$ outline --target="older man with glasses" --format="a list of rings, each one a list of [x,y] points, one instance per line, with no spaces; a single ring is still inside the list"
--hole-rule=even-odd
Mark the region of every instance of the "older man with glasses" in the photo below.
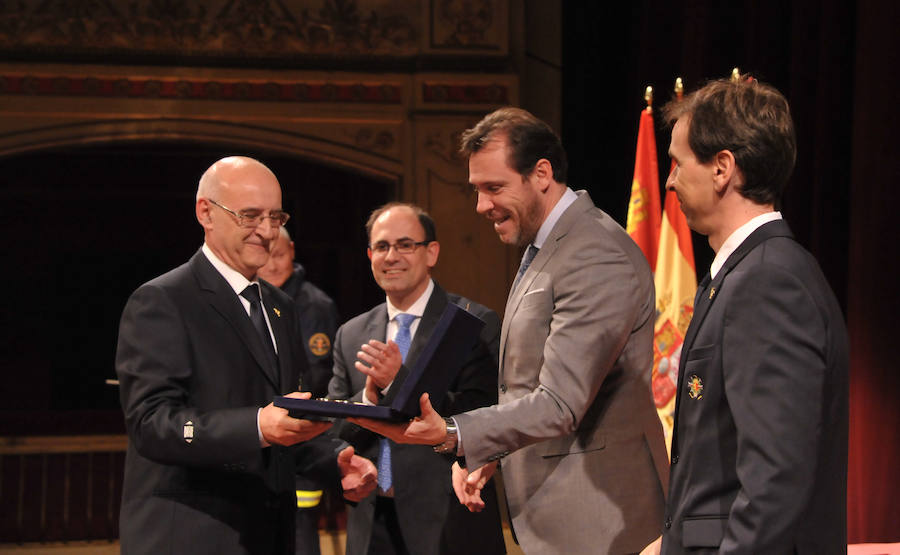
[[[116,360],[128,438],[120,522],[122,554],[294,554],[295,474],[302,473],[342,488],[347,499],[359,500],[374,489],[375,467],[336,438],[320,436],[330,424],[290,418],[285,410],[272,406],[273,396],[295,392],[306,357],[297,350],[293,301],[275,287],[257,279],[257,272],[269,259],[269,247],[289,217],[282,209],[280,184],[264,164],[246,157],[230,157],[217,161],[201,176],[194,211],[204,231],[204,244],[187,263],[145,284],[133,292],[122,314]]]

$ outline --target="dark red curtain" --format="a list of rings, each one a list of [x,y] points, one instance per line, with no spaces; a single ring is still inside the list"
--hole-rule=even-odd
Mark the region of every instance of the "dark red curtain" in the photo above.
[[[857,43],[854,77],[852,181],[849,264],[848,316],[851,346],[850,464],[848,482],[848,513],[850,540],[862,542],[900,542],[900,420],[900,373],[897,368],[898,320],[900,313],[898,289],[900,266],[897,246],[900,224],[897,208],[900,168],[897,143],[900,124],[896,103],[898,97],[896,71],[900,64],[897,3],[862,2],[858,8]]]
[[[589,190],[597,203],[624,225],[639,117],[644,86],[654,86],[657,107],[670,98],[674,78],[681,75],[689,91],[711,78],[726,77],[734,66],[778,87],[789,99],[798,134],[798,163],[781,209],[797,237],[818,259],[847,315],[851,344],[851,427],[848,487],[849,542],[900,542],[900,372],[891,364],[900,309],[897,266],[900,219],[896,215],[900,188],[897,109],[898,3],[890,0],[858,2],[831,0],[717,2],[713,0],[662,2],[645,0],[615,5],[565,1],[563,9],[563,139],[570,157],[570,184]],[[713,256],[704,238],[694,236],[698,272],[704,274]],[[659,168],[668,170],[668,132],[657,122]]]

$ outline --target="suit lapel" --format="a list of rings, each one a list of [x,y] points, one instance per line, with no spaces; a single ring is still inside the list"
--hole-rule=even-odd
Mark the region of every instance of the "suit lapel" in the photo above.
[[[711,300],[715,296],[716,288],[721,279],[716,280],[716,284],[713,284],[708,272],[699,285],[695,298],[692,317],[683,342],[681,357],[679,368],[683,367],[684,357],[692,345],[698,329],[706,315],[711,304]],[[717,277],[720,278],[723,276],[721,270]]]
[[[570,230],[582,213],[595,207],[588,193],[581,191],[577,191],[578,197],[563,213],[552,229],[546,240],[529,266],[516,288],[510,290],[501,327],[500,348],[499,358],[501,376],[503,371],[503,363],[508,334],[509,325],[525,294],[530,288],[534,280],[548,263],[558,249],[558,243]]]
[[[765,224],[752,232],[727,259],[717,274],[715,279],[710,280],[707,293],[699,287],[691,322],[686,333],[679,368],[683,367],[686,355],[692,345],[698,330],[713,303],[720,293],[726,276],[746,255],[763,242],[774,237],[793,237],[786,223],[782,220],[776,220]]]
[[[408,375],[410,368],[426,344],[438,322],[448,302],[447,295],[436,282],[434,288],[421,318],[404,362],[394,379],[394,384],[402,384]],[[380,319],[381,325],[380,335],[374,335],[371,337],[386,337],[387,313],[385,308]],[[380,404],[390,405],[396,393],[400,388],[392,386],[387,394]]]
[[[357,350],[365,343],[372,339],[382,341],[386,340],[388,319],[386,304],[382,303],[374,308],[367,314],[365,323],[356,336],[348,339],[350,345]],[[354,368],[351,361],[348,359],[349,369],[349,378],[351,381],[351,394],[361,390],[365,387],[366,376]]]
[[[246,346],[256,361],[260,371],[277,391],[279,387],[279,380],[268,368],[268,364],[262,343],[247,314],[233,289],[211,264],[202,251],[198,251],[191,260],[191,265],[197,278],[200,289],[204,292],[206,299],[217,313],[230,324],[239,338]]]
[[[695,298],[693,315],[684,339],[680,358],[672,443],[674,449],[677,430],[678,410],[684,387],[684,371],[688,355],[696,338],[698,331],[714,302],[720,295],[726,276],[755,248],[766,240],[776,237],[786,237],[793,238],[789,228],[783,220],[775,220],[761,226],[748,236],[726,260],[714,279],[707,275],[698,287],[698,292]]]
[[[360,345],[371,339],[376,339],[380,341],[386,341],[388,316],[386,304],[382,303],[374,313],[367,323],[364,331],[363,338],[361,338]]]
[[[438,322],[448,302],[447,296],[440,286],[435,282],[434,288],[420,320],[417,329],[406,358],[404,365],[408,367],[415,361],[426,344]]]
[[[297,390],[299,386],[299,376],[295,376],[292,354],[292,348],[289,342],[292,340],[289,331],[286,315],[283,316],[283,307],[276,301],[271,284],[264,284],[260,281],[263,301],[276,343],[278,356],[280,392],[288,392]]]

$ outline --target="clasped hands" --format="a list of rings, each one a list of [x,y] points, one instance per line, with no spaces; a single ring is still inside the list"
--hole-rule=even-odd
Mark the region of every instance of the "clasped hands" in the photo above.
[[[287,410],[270,404],[260,410],[259,425],[263,438],[269,445],[274,444],[288,446],[312,439],[324,432],[332,426],[331,422],[312,421],[290,417]],[[340,451],[337,457],[337,464],[340,471],[343,496],[350,501],[357,502],[368,496],[376,487],[377,471],[372,462],[355,454],[353,446],[349,446]],[[309,392],[294,392],[286,395],[293,398],[308,399],[312,396]]]

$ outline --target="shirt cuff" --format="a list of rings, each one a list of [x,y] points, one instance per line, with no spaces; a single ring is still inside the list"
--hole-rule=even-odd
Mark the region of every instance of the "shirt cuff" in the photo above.
[[[269,447],[272,445],[266,441],[262,433],[260,425],[260,416],[262,408],[258,408],[256,423],[257,425],[258,436],[260,443],[261,447]]]
[[[362,397],[362,403],[369,406],[374,406],[377,404],[374,403],[367,397],[365,388],[363,389],[361,397]],[[383,397],[387,393],[391,386],[393,382],[392,382],[379,392]]]
[[[458,423],[454,417],[450,417],[456,427],[457,431],[457,448],[456,453],[458,457],[462,457],[466,455],[463,448],[463,440],[462,431],[458,424]]]

